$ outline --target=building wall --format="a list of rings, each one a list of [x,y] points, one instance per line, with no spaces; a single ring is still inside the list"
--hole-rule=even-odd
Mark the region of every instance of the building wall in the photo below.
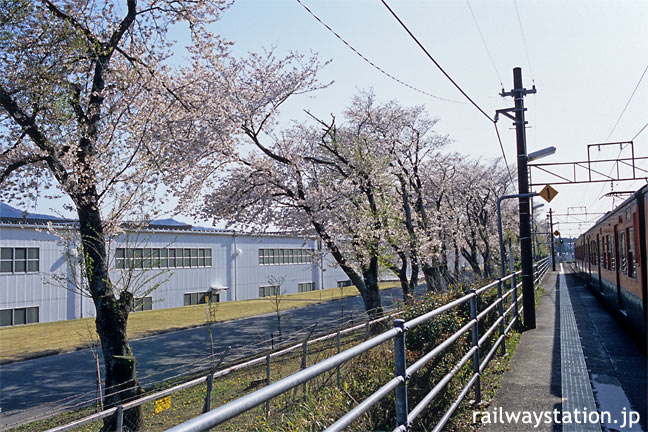
[[[128,284],[135,297],[151,297],[152,310],[185,306],[185,294],[204,293],[214,290],[220,291],[220,302],[258,298],[260,286],[274,285],[281,280],[281,293],[296,293],[300,283],[314,283],[314,289],[336,287],[338,282],[349,279],[328,255],[322,259],[324,269],[316,262],[281,264],[260,264],[259,249],[285,250],[290,249],[318,249],[318,241],[285,236],[237,234],[211,231],[159,230],[123,236],[110,245],[111,281],[121,289]],[[75,249],[42,227],[32,225],[0,224],[0,248],[39,248],[39,271],[31,273],[0,273],[0,310],[39,307],[38,322],[46,322],[95,316],[92,299],[76,290],[74,280],[79,279],[78,266],[71,265],[69,256]],[[159,269],[118,269],[116,263],[116,248],[194,248],[211,249],[212,262],[210,267]],[[157,288],[147,293],[153,284],[160,284]]]
[[[65,257],[65,246],[57,241],[55,237],[45,231],[38,231],[34,228],[6,227],[2,226],[0,230],[0,248],[39,248],[39,272],[0,273],[0,309],[9,309],[39,307],[39,322],[71,319],[75,317],[75,293],[69,289],[68,275],[69,269],[68,263]]]

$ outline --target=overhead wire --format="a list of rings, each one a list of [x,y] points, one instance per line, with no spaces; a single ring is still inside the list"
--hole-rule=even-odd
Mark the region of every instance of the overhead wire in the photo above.
[[[425,91],[407,83],[386,71],[382,68],[370,60],[355,48],[320,18],[300,0],[296,0],[311,16],[321,24],[339,40],[364,61],[384,75],[396,82],[412,90],[435,99],[447,102],[459,104],[463,104],[464,102],[457,101],[441,97]]]
[[[631,102],[648,70],[648,65],[646,65],[639,79],[626,103],[620,114],[607,137],[605,141],[608,141],[612,135],[619,123]],[[591,205],[592,205],[599,199],[601,194],[608,183],[604,183]],[[635,135],[630,141],[634,141],[648,126],[647,122]],[[616,158],[619,158],[624,148],[622,145]],[[612,167],[608,176],[611,175],[614,170],[614,167]],[[613,207],[614,205],[614,197],[613,199]]]
[[[535,83],[535,80],[532,66],[529,54],[528,45],[527,47],[526,39],[518,8],[517,4],[517,0],[513,0],[514,5],[515,7],[516,15],[520,30],[524,48],[527,59],[529,66],[530,73],[532,78],[532,82]]]
[[[634,141],[648,126],[648,121],[635,135],[630,141]]]
[[[381,0],[382,3],[403,28],[426,55],[443,74],[471,104],[489,120],[494,124],[500,147],[512,184],[515,183],[512,176],[503,146],[496,121],[483,110],[459,85],[443,68],[430,53],[407,26],[392,9],[385,0]]]
[[[648,70],[648,63],[640,78],[631,94],[622,111],[611,130],[606,139],[607,142],[612,135],[631,102],[642,81]]]
[[[504,86],[500,75],[495,63],[492,55],[489,49],[484,36],[479,25],[473,10],[470,4],[469,0],[466,0],[467,5],[472,17],[481,38],[483,44],[486,50],[491,63],[499,81],[502,89]]]

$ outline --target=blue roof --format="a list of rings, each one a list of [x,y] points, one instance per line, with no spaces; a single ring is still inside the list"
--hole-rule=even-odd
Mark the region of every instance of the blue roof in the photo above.
[[[30,213],[25,211],[19,210],[9,205],[4,203],[0,203],[0,218],[15,219],[40,220],[62,221],[66,221],[67,219],[55,216],[35,213]]]
[[[17,209],[7,204],[0,202],[0,219],[8,220],[14,223],[21,221],[36,223],[41,223],[49,221],[56,222],[75,222],[73,220],[45,214],[31,213]],[[190,224],[178,221],[172,218],[165,218],[167,219],[150,220],[147,227],[151,229],[170,230],[182,230],[198,232],[208,232],[231,233],[231,230],[208,227],[193,226]]]

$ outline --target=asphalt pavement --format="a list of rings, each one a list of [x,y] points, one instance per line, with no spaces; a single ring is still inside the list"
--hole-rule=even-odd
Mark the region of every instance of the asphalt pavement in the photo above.
[[[37,417],[92,403],[96,396],[96,372],[95,361],[91,351],[87,349],[73,352],[34,359],[0,366],[0,428],[15,424],[20,424]],[[198,366],[203,365],[210,352],[209,334],[204,326],[147,337],[131,341],[131,347],[137,359],[138,376],[143,387],[147,387],[175,376],[185,375]],[[237,358],[248,357],[267,349],[270,344],[271,332],[278,343],[277,319],[273,313],[261,316],[214,324],[213,328],[215,352],[224,352],[227,346],[232,347],[225,360],[233,361]],[[282,312],[281,318],[282,332],[286,337],[309,328],[317,323],[315,332],[333,331],[339,324],[343,307],[346,321],[352,316],[358,320],[366,318],[361,298],[357,296],[307,306]],[[400,287],[381,291],[383,307],[388,309],[402,298]]]

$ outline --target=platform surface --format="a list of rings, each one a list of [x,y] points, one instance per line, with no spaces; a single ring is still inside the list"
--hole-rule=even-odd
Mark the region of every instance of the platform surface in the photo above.
[[[648,432],[648,375],[646,358],[612,317],[568,266],[563,264],[554,272],[548,272],[542,282],[545,292],[536,309],[536,328],[523,333],[518,347],[501,382],[496,396],[489,406],[476,409],[474,415],[481,427],[480,431],[492,432],[507,431],[587,431]]]

